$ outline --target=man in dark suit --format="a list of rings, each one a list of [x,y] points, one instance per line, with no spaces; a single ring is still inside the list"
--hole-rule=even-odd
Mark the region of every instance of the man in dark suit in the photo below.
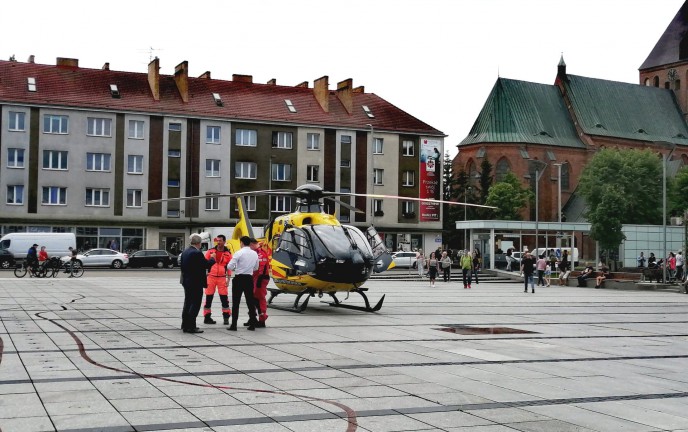
[[[206,271],[215,264],[215,254],[212,252],[208,261],[200,250],[201,244],[201,236],[193,233],[190,237],[190,246],[182,253],[181,260],[181,282],[184,288],[185,297],[182,315],[182,323],[181,328],[186,333],[204,333],[196,325],[196,319],[201,307],[204,289],[207,285]]]

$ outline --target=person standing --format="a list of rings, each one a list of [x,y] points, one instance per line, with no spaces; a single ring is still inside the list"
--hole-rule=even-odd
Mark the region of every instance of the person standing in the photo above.
[[[471,270],[473,265],[472,260],[472,256],[468,250],[464,250],[460,260],[460,266],[462,270],[462,274],[464,289],[471,289]]]
[[[240,250],[235,253],[228,264],[228,268],[234,272],[234,278],[232,284],[232,321],[228,330],[237,331],[237,326],[241,297],[243,293],[248,308],[249,320],[247,329],[253,331],[257,323],[256,316],[256,308],[254,300],[253,287],[253,272],[259,269],[258,254],[250,247],[251,243],[257,241],[247,236],[242,236],[240,240],[242,246]]]
[[[423,277],[425,273],[426,262],[422,249],[418,250],[419,255],[418,255],[416,263],[419,277],[423,278]]]
[[[679,250],[676,256],[676,280],[680,282],[683,278],[684,274],[683,269],[684,271],[684,264],[685,260],[681,250]]]
[[[521,271],[524,276],[524,292],[528,293],[528,285],[530,282],[531,289],[534,294],[534,287],[533,274],[536,262],[534,258],[531,253],[527,251],[524,257],[521,262]]]
[[[250,247],[258,254],[258,269],[253,274],[254,292],[255,305],[257,309],[258,319],[256,326],[258,328],[262,328],[266,327],[266,321],[268,317],[267,312],[267,304],[266,300],[267,292],[267,286],[270,280],[270,275],[271,271],[270,264],[270,256],[264,244],[262,245],[253,238]],[[245,325],[250,325],[250,319]]]
[[[564,250],[561,259],[559,263],[559,282],[560,286],[564,286],[568,284],[568,278],[570,274],[568,267],[569,266],[568,259],[568,251]]]
[[[208,260],[213,252],[215,255],[215,263],[211,268],[207,276],[207,286],[205,289],[206,300],[203,310],[204,320],[204,324],[214,324],[217,322],[211,318],[211,307],[216,289],[219,294],[222,307],[223,324],[228,326],[231,313],[228,298],[228,285],[230,273],[227,269],[227,265],[231,259],[232,255],[225,246],[226,238],[222,233],[216,237],[216,246],[206,252],[205,257]]]
[[[540,258],[538,259],[536,264],[538,280],[537,283],[538,288],[540,286],[545,287],[544,274],[547,267],[547,261],[545,257],[544,253],[538,257]]]
[[[505,258],[507,262],[506,271],[511,272],[512,270],[512,257],[513,249],[508,247]]]
[[[443,281],[448,283],[451,279],[451,273],[450,275],[451,269],[452,261],[447,251],[443,251],[442,257],[440,261],[440,267],[442,268],[443,272]]]
[[[472,270],[473,274],[476,284],[479,284],[478,273],[480,269],[481,265],[481,255],[480,251],[476,248],[474,251],[472,261]]]
[[[184,288],[184,292],[185,296],[182,314],[182,323],[181,328],[184,333],[204,333],[196,325],[196,319],[200,310],[204,289],[207,285],[207,280],[206,273],[215,263],[215,253],[210,253],[210,260],[207,260],[201,251],[201,236],[197,234],[192,234],[189,239],[191,245],[182,253],[181,260],[181,282]]]
[[[430,281],[430,287],[433,288],[435,287],[435,282],[439,269],[439,261],[436,257],[435,252],[432,252],[429,259],[427,261],[427,268]]]

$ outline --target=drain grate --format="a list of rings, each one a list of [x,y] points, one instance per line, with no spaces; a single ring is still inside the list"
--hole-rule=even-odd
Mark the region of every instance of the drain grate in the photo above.
[[[436,328],[435,330],[458,334],[467,335],[503,334],[522,334],[537,333],[537,332],[505,327],[475,327],[463,325],[446,324],[441,328]]]

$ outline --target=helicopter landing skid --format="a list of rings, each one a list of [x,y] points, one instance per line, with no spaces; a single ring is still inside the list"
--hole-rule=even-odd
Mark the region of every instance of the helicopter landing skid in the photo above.
[[[292,312],[300,313],[304,311],[308,304],[310,298],[315,292],[311,289],[306,289],[296,294],[296,298],[292,307],[288,307],[272,304],[273,299],[280,294],[284,292],[277,289],[270,289],[270,297],[268,300],[268,304],[270,308]],[[299,306],[299,302],[302,296],[307,295],[304,301]]]
[[[371,307],[368,299],[365,293],[367,290],[367,288],[358,288],[351,291],[360,294],[363,298],[365,303],[365,307],[357,306],[341,303],[334,293],[328,293],[332,298],[335,302],[327,302],[323,301],[331,306],[344,308],[362,311],[367,312],[376,312],[381,309],[385,296],[384,294],[382,297],[374,307]]]

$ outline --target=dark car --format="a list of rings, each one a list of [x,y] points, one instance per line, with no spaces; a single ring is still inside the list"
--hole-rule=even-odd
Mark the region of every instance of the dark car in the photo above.
[[[14,268],[16,262],[14,257],[12,253],[9,251],[5,249],[0,249],[0,268],[5,269]]]
[[[163,268],[165,267],[170,268],[174,267],[177,261],[177,257],[170,253],[164,250],[139,250],[129,256],[129,262],[128,266],[135,268],[146,267]]]

